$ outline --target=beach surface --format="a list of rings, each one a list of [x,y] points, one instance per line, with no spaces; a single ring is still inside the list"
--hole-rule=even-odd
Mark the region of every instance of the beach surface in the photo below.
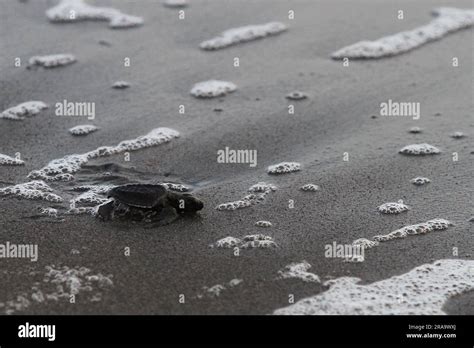
[[[86,267],[94,274],[111,275],[112,285],[78,293],[75,301],[31,301],[14,314],[268,314],[289,305],[290,294],[296,301],[326,291],[323,281],[345,276],[358,277],[364,285],[409,272],[416,267],[442,259],[474,260],[472,180],[474,152],[472,28],[462,30],[402,55],[375,60],[351,60],[348,67],[329,57],[334,51],[364,39],[372,40],[429,23],[432,9],[441,6],[472,8],[472,1],[340,1],[222,1],[193,1],[185,10],[185,19],[178,19],[178,9],[165,8],[159,1],[89,1],[94,4],[114,7],[145,20],[141,27],[113,30],[103,21],[51,24],[44,14],[56,1],[0,1],[0,111],[26,101],[40,100],[51,106],[37,115],[19,122],[0,119],[0,153],[12,156],[19,151],[25,166],[0,166],[1,187],[26,182],[28,173],[66,155],[85,152],[143,135],[160,126],[178,130],[181,136],[165,144],[131,152],[129,161],[121,154],[93,159],[76,176],[76,182],[49,182],[56,193],[67,198],[73,185],[105,182],[103,172],[111,172],[115,184],[131,182],[177,182],[189,185],[205,205],[198,217],[187,217],[160,228],[148,228],[144,224],[119,221],[104,222],[89,215],[65,216],[63,223],[31,217],[38,207],[55,206],[42,201],[0,197],[0,242],[38,244],[38,260],[0,258],[0,304],[30,296],[36,281],[42,284],[46,266]],[[366,251],[365,262],[345,262],[339,258],[325,258],[325,244],[345,244],[437,218],[446,219],[453,223],[448,229],[386,242]],[[200,43],[231,27],[282,21],[289,29],[277,35],[213,51],[199,49]],[[209,248],[210,244],[230,235],[238,238],[258,232],[271,236],[279,248],[241,250],[237,257],[232,249]],[[250,187],[259,182],[273,183],[278,189],[268,194],[265,203],[233,211],[216,211],[215,206],[242,198]],[[199,100],[188,93],[195,83],[212,79],[235,82],[238,90],[223,97]],[[65,100],[95,102],[95,119],[56,116],[54,104]],[[78,62],[54,69],[25,69],[30,56],[71,52]],[[380,116],[380,104],[389,100],[421,103],[421,118]],[[257,166],[217,162],[217,152],[224,148],[258,150]],[[306,261],[323,282],[305,282],[300,279],[278,279],[278,271],[291,263]],[[442,309],[449,314],[474,314],[474,291],[450,298]],[[405,145],[427,143],[442,150],[438,155],[405,156],[397,152]],[[286,161],[301,163],[300,172],[269,176],[267,166]],[[401,200],[411,208],[398,215],[380,214],[378,205]],[[100,129],[83,137],[72,137],[67,129],[90,121]],[[297,89],[309,96],[299,101],[286,100],[285,95]],[[220,283],[226,287],[218,296],[209,296],[206,289]],[[432,180],[428,185],[416,186],[409,181],[421,175]],[[130,88],[121,90],[110,88],[118,79],[130,82]],[[301,192],[300,187],[311,182],[320,188],[315,192]],[[259,219],[272,222],[270,229],[254,226]],[[458,130],[467,135],[459,140],[450,136]],[[424,130],[416,135],[407,131],[416,125]],[[22,67],[14,67],[14,57],[21,57]],[[243,281],[235,286],[225,285],[235,278]],[[397,19],[397,10],[404,9],[404,20]],[[288,10],[295,10],[295,20],[288,19]],[[459,66],[452,67],[453,56],[459,59]],[[234,67],[234,58],[239,57],[240,67]],[[294,105],[294,115],[287,112],[290,104]],[[179,112],[179,105],[185,105],[185,114]],[[132,64],[123,66],[127,56]],[[67,201],[56,206],[67,208]],[[103,39],[111,45],[98,44]]]

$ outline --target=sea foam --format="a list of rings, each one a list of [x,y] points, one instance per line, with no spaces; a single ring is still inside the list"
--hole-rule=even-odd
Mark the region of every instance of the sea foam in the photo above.
[[[10,195],[15,196],[20,198],[24,198],[32,200],[43,200],[51,202],[62,202],[63,200],[59,195],[54,194],[52,188],[47,185],[44,181],[39,180],[35,180],[29,182],[5,187],[0,189],[0,196],[5,196]]]
[[[58,5],[47,10],[46,15],[51,22],[72,22],[84,20],[104,20],[108,21],[111,28],[125,28],[138,26],[143,24],[143,18],[125,14],[114,8],[92,6],[81,0],[61,0]]]
[[[303,261],[298,263],[292,263],[284,267],[282,270],[278,271],[279,279],[285,279],[294,278],[302,280],[305,282],[309,282],[320,283],[320,277],[315,274],[307,271],[312,267],[307,261]]]
[[[266,37],[271,35],[275,35],[287,30],[287,26],[285,24],[278,22],[269,22],[269,23],[258,25],[252,25],[229,29],[223,32],[217,36],[200,44],[200,48],[206,50],[214,50],[224,48],[238,43],[250,41]]]
[[[251,193],[245,196],[241,199],[236,201],[219,204],[216,208],[218,210],[234,210],[248,207],[256,205],[264,202],[267,194],[276,190],[276,185],[270,184],[264,182],[260,182],[251,186],[247,191]]]
[[[235,91],[237,87],[234,83],[226,81],[214,80],[210,80],[201,82],[195,84],[190,91],[192,95],[198,98],[210,98],[222,96]]]
[[[386,214],[398,214],[409,210],[408,206],[404,204],[402,200],[397,201],[399,202],[393,202],[385,203],[381,205],[377,208],[379,212]]]
[[[22,160],[13,157],[7,156],[9,155],[0,154],[0,165],[11,165],[13,166],[24,165],[25,162]]]
[[[134,151],[168,142],[175,138],[179,137],[179,132],[173,129],[161,127],[152,130],[147,134],[131,140],[125,140],[114,146],[103,146],[83,154],[76,154],[68,155],[62,158],[50,161],[47,166],[41,169],[30,172],[28,176],[31,179],[41,179],[50,181],[63,180],[70,180],[72,175],[76,172],[91,159],[107,156],[120,153],[127,151]]]
[[[442,7],[432,10],[433,14],[437,17],[427,24],[407,31],[384,37],[374,41],[361,41],[341,49],[331,54],[332,59],[355,58],[353,59],[376,58],[397,55],[411,50],[421,46],[431,41],[437,40],[442,38],[448,34],[464,28],[468,28],[474,24],[474,10],[468,9],[461,9]]]
[[[61,301],[68,304],[72,295],[77,296],[77,301],[97,302],[101,300],[104,292],[110,290],[113,286],[112,275],[104,275],[101,273],[93,273],[88,267],[67,267],[69,266],[57,267],[52,265],[46,267],[46,271],[43,275],[42,282],[35,282],[29,290],[17,295],[15,299],[7,301],[4,303],[0,302],[0,308],[4,307],[5,314],[12,314],[25,310],[31,305],[36,303],[45,304]]]
[[[272,314],[283,315],[445,315],[443,308],[449,298],[474,290],[474,274],[472,270],[474,266],[474,261],[468,260],[452,260],[446,259],[419,266],[406,273],[366,285],[359,285],[361,278],[349,277],[343,277],[328,281],[324,284],[330,288],[321,294],[303,299],[294,304],[287,307],[275,310]]]
[[[418,177],[411,179],[411,183],[418,186],[424,185],[428,183],[430,183],[430,179],[429,179],[425,177]]]
[[[15,106],[5,110],[0,114],[0,118],[8,119],[13,120],[22,120],[26,117],[30,117],[36,115],[44,109],[48,108],[47,104],[41,101],[28,101]]]
[[[85,125],[80,125],[70,128],[69,131],[72,135],[79,136],[86,135],[93,132],[97,131],[98,129],[99,128],[94,125],[87,124]]]
[[[55,55],[35,56],[31,57],[28,62],[28,66],[41,66],[45,68],[53,68],[68,65],[76,62],[76,57],[71,54],[53,54]]]
[[[296,162],[282,162],[277,164],[269,166],[267,169],[268,174],[281,174],[299,171],[301,170],[301,166],[300,163]]]
[[[436,147],[426,143],[422,143],[420,144],[414,144],[406,146],[399,150],[399,153],[407,155],[426,155],[439,154],[441,151]]]

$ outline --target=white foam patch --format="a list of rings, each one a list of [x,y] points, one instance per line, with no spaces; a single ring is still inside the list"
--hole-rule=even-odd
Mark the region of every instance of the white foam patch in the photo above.
[[[82,215],[84,214],[96,216],[97,214],[97,210],[100,205],[108,203],[111,200],[107,197],[107,193],[116,186],[112,185],[86,185],[84,186],[79,186],[72,189],[75,191],[85,191],[74,197],[69,201],[70,205],[69,209],[65,214],[74,215]]]
[[[222,96],[235,91],[237,87],[234,83],[226,81],[216,80],[209,80],[201,82],[195,84],[190,91],[191,95],[192,95],[198,98],[210,98]]]
[[[429,179],[425,177],[416,177],[410,180],[411,183],[418,186],[424,185],[431,182],[430,179]]]
[[[456,139],[460,139],[466,136],[465,135],[463,132],[458,131],[456,132],[455,132],[452,134],[451,135],[452,138]]]
[[[301,170],[301,166],[300,163],[296,162],[282,162],[277,164],[269,166],[266,171],[270,174],[281,174],[299,171]]]
[[[117,89],[125,89],[130,87],[130,83],[129,83],[125,81],[121,80],[113,83],[112,88]]]
[[[48,108],[47,104],[41,101],[28,101],[15,106],[5,110],[0,114],[0,118],[8,119],[13,120],[22,120],[26,117],[30,117],[36,115],[44,109]]]
[[[280,22],[269,22],[269,23],[258,25],[252,25],[229,29],[223,32],[218,36],[203,42],[200,44],[200,48],[206,50],[214,50],[224,48],[238,43],[250,41],[281,33],[287,29],[286,25]]]
[[[197,298],[201,299],[205,296],[213,298],[220,296],[220,294],[224,291],[232,288],[242,283],[244,281],[241,279],[235,278],[230,281],[226,284],[225,285],[217,284],[213,286],[209,287],[205,286],[203,288],[204,292],[203,294],[199,294],[198,293]]]
[[[436,147],[426,143],[422,143],[420,144],[414,144],[406,146],[399,150],[399,153],[407,155],[426,155],[439,154],[441,151]]]
[[[450,298],[474,290],[474,274],[472,270],[474,266],[474,261],[468,260],[452,260],[446,259],[419,266],[406,273],[366,285],[359,285],[361,278],[349,277],[342,277],[324,283],[330,287],[327,291],[312,297],[305,298],[290,306],[275,310],[273,314],[282,315],[446,315],[442,308]]]
[[[268,184],[264,182],[260,182],[251,186],[248,190],[251,194],[245,196],[240,200],[220,204],[215,208],[218,210],[234,210],[248,207],[256,205],[264,202],[267,194],[276,190],[276,186],[272,184]]]
[[[419,47],[429,42],[440,39],[450,33],[465,28],[471,27],[474,23],[474,11],[470,9],[465,10],[461,9],[443,7],[435,9],[432,13],[438,17],[427,24],[407,31],[384,37],[374,41],[361,41],[332,53],[331,57],[334,59],[355,58],[355,59],[378,58],[397,55]]]
[[[272,223],[268,221],[263,221],[263,220],[261,221],[257,221],[255,224],[255,226],[259,227],[263,227],[267,228],[272,226]]]
[[[210,247],[215,248],[231,248],[238,247],[242,242],[242,240],[231,236],[228,236],[217,241],[213,244],[210,245]]]
[[[385,203],[381,205],[377,208],[379,212],[383,213],[384,214],[398,214],[409,210],[408,206],[404,204],[402,200],[397,201],[399,202],[393,202]]]
[[[191,188],[187,186],[182,184],[172,183],[160,183],[165,186],[169,189],[173,191],[183,192],[187,192],[191,190]]]
[[[113,8],[92,6],[81,0],[61,0],[58,5],[47,10],[46,15],[49,20],[53,22],[73,22],[85,20],[104,20],[108,21],[111,28],[125,28],[138,26],[144,23],[143,18],[122,13],[118,10]]]
[[[293,91],[286,95],[286,98],[290,100],[302,100],[307,98],[307,96],[304,92],[298,91]]]
[[[284,267],[282,270],[278,271],[279,279],[289,279],[294,278],[302,280],[305,282],[320,283],[320,277],[315,274],[307,271],[312,267],[307,261],[303,261],[298,263],[292,263]]]
[[[50,207],[42,207],[39,209],[39,213],[46,216],[56,218],[58,217],[58,210],[54,208]]]
[[[79,136],[86,135],[93,132],[97,131],[98,129],[99,128],[94,125],[87,124],[85,125],[80,125],[73,127],[68,130],[72,135]]]
[[[45,68],[53,68],[68,65],[76,62],[76,57],[71,54],[53,54],[55,55],[34,56],[29,59],[28,66],[41,66]]]
[[[188,0],[165,0],[163,4],[164,4],[165,7],[176,8],[180,8],[188,6]]]
[[[319,186],[314,184],[306,184],[299,188],[303,191],[311,192],[315,192],[319,190]]]
[[[221,239],[214,243],[209,246],[212,248],[238,248],[242,249],[263,248],[261,249],[270,248],[277,248],[278,246],[274,241],[272,237],[262,234],[254,234],[250,235],[246,235],[241,239],[229,236]]]
[[[70,180],[73,174],[78,171],[90,160],[96,158],[113,155],[127,151],[134,151],[168,142],[175,138],[179,137],[179,132],[173,129],[160,127],[152,130],[147,134],[131,140],[125,140],[114,146],[103,146],[83,154],[76,154],[68,155],[62,158],[50,161],[48,165],[39,170],[35,170],[29,173],[28,177],[31,179],[40,179],[52,181],[61,180]]]
[[[8,165],[13,166],[24,165],[25,162],[22,160],[13,157],[7,156],[9,155],[0,154],[0,165]]]
[[[47,185],[44,181],[39,180],[35,180],[29,182],[5,187],[0,189],[0,196],[6,196],[10,195],[15,196],[20,198],[24,198],[32,200],[43,200],[51,202],[62,202],[63,200],[59,195],[54,194],[52,188]]]
[[[401,228],[391,232],[385,235],[377,235],[372,238],[375,241],[382,242],[389,241],[395,239],[404,238],[410,235],[424,234],[438,230],[444,230],[448,228],[452,223],[447,220],[443,219],[434,219],[423,223],[412,225],[405,226]]]
[[[63,301],[68,303],[72,295],[76,295],[76,301],[97,302],[101,300],[103,293],[113,287],[112,275],[106,276],[100,273],[95,274],[88,268],[84,267],[74,268],[65,266],[58,268],[53,265],[46,267],[46,271],[42,282],[35,282],[29,291],[22,293],[12,300],[0,304],[0,309],[3,305],[5,314],[13,314],[17,312],[25,310],[32,304],[47,304],[52,302]]]
[[[271,248],[273,249],[278,247],[278,246],[274,241],[272,237],[266,235],[260,234],[255,234],[251,235],[243,236],[242,243],[240,246],[241,249],[262,248],[263,249]]]
[[[364,249],[369,249],[379,245],[379,242],[377,241],[373,241],[365,238],[361,238],[356,240],[351,244],[354,246],[359,246]]]

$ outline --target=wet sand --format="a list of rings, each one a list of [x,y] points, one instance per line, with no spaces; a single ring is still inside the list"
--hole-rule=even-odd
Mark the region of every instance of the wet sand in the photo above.
[[[110,30],[104,21],[52,25],[43,13],[57,2],[49,1],[0,1],[0,30],[9,34],[0,41],[0,110],[28,100],[41,100],[52,105],[63,100],[96,102],[96,118],[93,123],[101,129],[84,137],[72,137],[67,129],[88,122],[83,118],[55,117],[53,107],[21,122],[1,121],[0,153],[11,155],[19,151],[26,165],[19,167],[0,166],[0,179],[4,184],[25,183],[27,174],[66,154],[81,153],[142,135],[159,126],[177,129],[182,135],[169,143],[131,153],[131,162],[124,162],[122,154],[89,162],[93,165],[116,163],[118,174],[130,180],[173,180],[196,186],[195,193],[206,203],[198,219],[185,218],[159,229],[147,229],[139,224],[100,221],[88,216],[70,216],[61,224],[27,218],[35,208],[48,202],[0,198],[0,239],[17,243],[38,243],[39,261],[0,259],[3,282],[0,288],[0,303],[32,289],[31,271],[43,272],[46,265],[86,266],[95,273],[112,274],[114,285],[98,303],[79,299],[76,304],[63,303],[33,304],[20,313],[48,314],[267,314],[288,305],[288,295],[293,293],[296,300],[324,291],[322,284],[305,283],[295,279],[276,280],[278,270],[291,262],[308,261],[319,278],[354,276],[368,283],[405,273],[419,265],[446,258],[473,259],[472,186],[474,122],[472,118],[472,29],[464,30],[403,55],[376,60],[350,62],[349,68],[329,58],[333,51],[363,39],[375,39],[429,22],[432,8],[447,5],[441,0],[412,2],[346,1],[337,7],[333,1],[194,1],[186,10],[186,20],[178,20],[177,12],[151,1],[99,1],[145,19],[143,27],[123,30]],[[368,252],[364,263],[347,263],[323,256],[325,244],[342,243],[389,232],[406,225],[423,222],[435,218],[445,218],[456,224],[447,230],[388,242]],[[201,51],[198,44],[229,28],[280,20],[290,27],[282,34],[212,52]],[[279,246],[277,250],[243,250],[237,258],[229,249],[211,249],[208,245],[225,236],[237,237],[257,233],[270,234]],[[241,198],[250,186],[263,180],[279,186],[263,205],[229,212],[214,210],[216,205]],[[78,63],[54,70],[14,68],[13,59],[53,53],[74,53]],[[239,89],[223,98],[204,100],[193,98],[188,92],[195,83],[210,79],[233,81]],[[370,117],[379,114],[379,105],[388,99],[421,102],[421,120],[404,117]],[[259,165],[216,163],[216,153],[227,146],[233,149],[257,149]],[[451,314],[474,314],[474,292],[449,300],[444,310]],[[426,142],[443,150],[439,156],[405,157],[397,152],[406,145]],[[196,299],[202,288],[225,283],[237,278],[244,282],[214,298]],[[300,161],[302,171],[269,177],[266,166],[284,161]],[[376,206],[401,199],[411,207],[408,212],[392,216],[378,213]],[[294,102],[295,115],[288,115],[286,94],[296,89],[308,93],[309,99]],[[427,176],[432,183],[418,188],[409,181],[416,176]],[[131,88],[117,91],[110,86],[117,80],[129,81]],[[309,182],[321,186],[315,194],[298,190]],[[450,1],[449,6],[469,9],[471,1]],[[253,225],[258,220],[270,220],[273,226],[266,230]],[[405,11],[405,20],[398,21],[395,14],[401,5]],[[469,136],[455,140],[449,135],[460,130]],[[420,134],[407,133],[415,125],[424,129]],[[452,56],[459,57],[460,67],[452,68]],[[68,184],[51,183],[60,193]],[[131,67],[123,67],[123,57],[131,57]],[[289,8],[297,13],[294,21],[287,18]],[[240,57],[240,68],[233,67],[233,57]],[[124,256],[124,247],[131,247],[131,256]],[[185,114],[178,113],[180,103],[186,106]],[[107,40],[112,46],[99,45],[98,40]],[[454,163],[451,153],[457,152],[460,159]],[[296,207],[288,209],[288,200],[293,199]],[[343,161],[343,152],[349,152],[349,161]],[[179,294],[185,294],[185,304],[179,302]],[[453,257],[453,246],[458,248],[459,256]]]

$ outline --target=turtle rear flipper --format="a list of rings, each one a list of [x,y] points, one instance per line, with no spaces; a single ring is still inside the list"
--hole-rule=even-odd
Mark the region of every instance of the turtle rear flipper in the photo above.
[[[144,227],[147,228],[153,228],[167,225],[175,221],[179,216],[174,208],[170,206],[166,206],[161,209],[157,214],[153,216],[153,221],[151,225]]]

